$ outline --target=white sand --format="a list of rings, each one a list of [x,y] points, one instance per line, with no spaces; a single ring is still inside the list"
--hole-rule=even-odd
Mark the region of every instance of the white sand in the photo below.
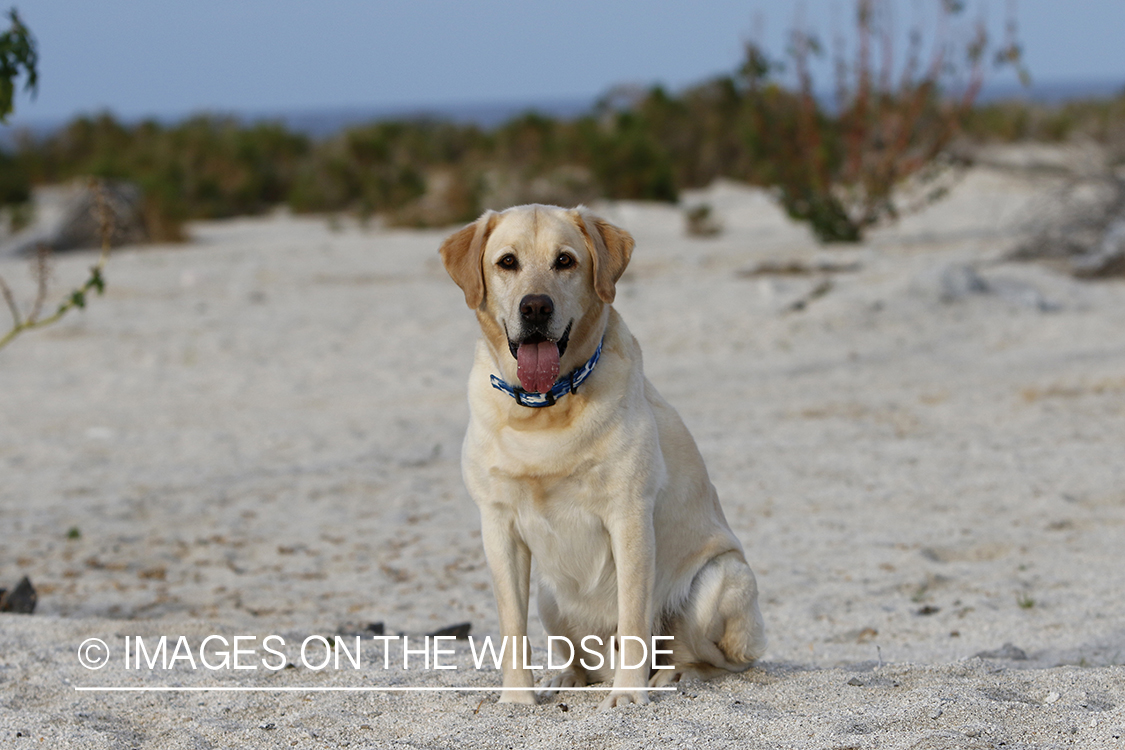
[[[28,573],[41,594],[35,616],[0,615],[0,747],[334,747],[587,746],[1007,748],[1011,747],[1125,747],[1125,282],[1076,282],[1036,266],[999,262],[1038,207],[1048,183],[980,168],[944,201],[853,248],[821,249],[760,193],[724,184],[696,197],[712,202],[728,231],[716,239],[685,239],[677,210],[632,203],[601,207],[639,240],[616,303],[645,350],[647,375],[681,413],[700,445],[730,521],[758,575],[771,648],[752,672],[655,696],[653,705],[598,714],[596,694],[568,694],[533,709],[495,705],[495,693],[91,693],[75,686],[499,686],[497,672],[473,670],[467,646],[458,646],[455,671],[385,669],[369,641],[363,670],[124,670],[119,653],[125,636],[282,635],[289,644],[378,621],[412,636],[467,619],[480,636],[498,631],[474,508],[461,486],[458,455],[467,416],[465,386],[477,324],[435,254],[443,233],[328,228],[323,219],[280,216],[196,225],[192,245],[121,250],[108,266],[108,294],[52,329],[25,335],[0,353],[0,587]],[[857,262],[859,271],[833,274],[829,292],[792,310],[824,277],[740,276],[764,260]],[[105,670],[87,671],[75,652],[88,636],[104,639],[117,653]],[[57,287],[80,281],[92,255],[59,260]],[[23,263],[3,259],[0,274],[30,293]],[[972,658],[1010,642],[1028,658]]]

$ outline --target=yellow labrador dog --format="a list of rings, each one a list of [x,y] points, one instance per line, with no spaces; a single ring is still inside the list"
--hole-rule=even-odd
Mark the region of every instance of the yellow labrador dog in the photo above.
[[[461,288],[482,329],[469,382],[470,421],[462,452],[463,479],[481,514],[484,549],[491,573],[503,636],[523,644],[526,633],[532,560],[536,561],[539,613],[547,633],[600,652],[602,659],[577,659],[545,687],[573,687],[614,679],[602,708],[648,701],[647,687],[664,685],[687,673],[705,676],[746,669],[766,648],[755,578],[727,522],[696,445],[676,412],[644,377],[640,347],[612,306],[616,283],[629,261],[635,240],[626,232],[581,208],[528,205],[489,213],[447,238],[440,250],[446,270]],[[532,670],[504,660],[502,701],[536,703]],[[658,642],[668,669],[654,669],[649,653],[653,635],[673,636]]]

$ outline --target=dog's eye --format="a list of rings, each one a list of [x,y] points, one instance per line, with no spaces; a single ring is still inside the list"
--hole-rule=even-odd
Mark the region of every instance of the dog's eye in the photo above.
[[[497,264],[500,268],[507,270],[514,270],[518,269],[519,265],[517,258],[513,254],[509,253],[500,258]]]
[[[575,264],[574,258],[570,255],[562,252],[557,258],[555,262],[555,268],[560,270],[572,268]]]

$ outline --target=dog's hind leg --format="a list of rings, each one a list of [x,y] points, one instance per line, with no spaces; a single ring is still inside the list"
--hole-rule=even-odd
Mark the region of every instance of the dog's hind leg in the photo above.
[[[753,573],[740,552],[732,551],[710,560],[695,576],[687,601],[669,622],[668,633],[675,638],[671,643],[673,669],[655,670],[649,684],[655,686],[665,685],[689,674],[704,678],[714,677],[722,671],[740,672],[745,670],[765,652],[766,640],[763,621],[757,603],[757,585]]]

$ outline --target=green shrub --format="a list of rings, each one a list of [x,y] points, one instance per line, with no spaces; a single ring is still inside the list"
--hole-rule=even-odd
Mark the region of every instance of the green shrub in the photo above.
[[[24,77],[24,89],[33,93],[37,91],[38,80],[37,67],[38,56],[35,41],[30,32],[20,19],[14,8],[9,11],[10,28],[0,34],[0,123],[6,122],[14,107],[13,99],[19,79]],[[26,204],[30,197],[30,176],[24,167],[7,152],[0,150],[0,206]]]
[[[31,182],[25,166],[6,151],[0,150],[0,206],[7,206],[28,203],[31,193]]]
[[[1125,98],[1047,108],[1010,103],[971,107],[982,82],[987,40],[980,29],[959,49],[948,39],[933,40],[934,59],[922,61],[920,32],[907,55],[906,74],[874,65],[888,43],[887,3],[857,0],[855,20],[860,46],[853,61],[836,58],[838,98],[829,106],[815,96],[808,63],[821,52],[819,42],[801,30],[794,31],[786,71],[751,44],[738,70],[673,94],[659,87],[610,95],[588,115],[569,122],[528,112],[488,131],[469,125],[429,120],[378,122],[350,129],[317,143],[278,124],[242,124],[231,118],[201,116],[170,126],[151,121],[125,125],[107,114],[77,119],[58,133],[38,141],[24,139],[9,161],[0,156],[0,198],[25,196],[28,183],[62,182],[87,174],[141,185],[149,234],[158,240],[179,238],[186,220],[259,213],[281,203],[298,212],[353,212],[364,218],[377,213],[389,222],[417,226],[468,220],[483,208],[502,208],[514,201],[578,202],[597,198],[676,201],[680,192],[724,177],[772,188],[792,217],[808,223],[823,241],[857,241],[869,227],[894,219],[900,209],[896,197],[904,182],[924,183],[939,171],[952,140],[962,134],[979,140],[1064,139],[1079,137],[1125,143]],[[1018,63],[1018,47],[1010,37],[996,54],[1002,61]],[[950,66],[961,68],[964,85],[954,97]],[[958,3],[942,3],[944,16],[958,12]]]

